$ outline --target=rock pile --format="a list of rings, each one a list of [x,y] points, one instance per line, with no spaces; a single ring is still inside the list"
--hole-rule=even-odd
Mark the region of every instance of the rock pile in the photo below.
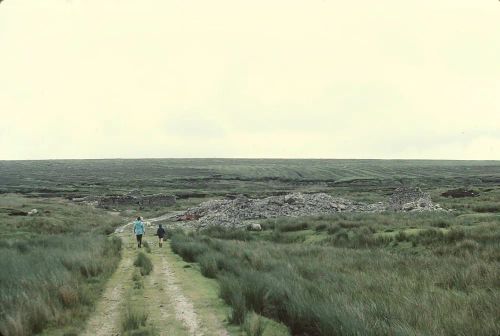
[[[243,226],[246,220],[280,217],[285,216],[295,217],[327,214],[331,214],[346,211],[350,212],[357,211],[380,211],[384,210],[384,206],[380,204],[369,205],[361,203],[357,203],[343,198],[335,197],[322,193],[313,194],[294,193],[281,196],[273,196],[261,199],[252,199],[241,195],[233,199],[225,199],[208,201],[188,210],[178,219],[185,220],[189,218],[198,219],[198,226],[203,227],[212,225],[235,226]]]
[[[421,189],[417,187],[411,188],[406,187],[402,187],[395,190],[393,194],[389,198],[387,208],[388,210],[401,211],[422,211],[441,210],[440,204],[435,204],[433,203],[429,193],[424,193]]]
[[[432,203],[430,196],[418,189],[398,189],[391,197],[388,203],[381,202],[370,204],[355,202],[344,198],[336,197],[323,193],[310,194],[294,193],[281,196],[273,196],[260,199],[248,198],[242,195],[230,199],[210,200],[190,209],[177,217],[177,221],[196,221],[194,225],[201,228],[213,225],[219,225],[229,227],[241,227],[246,225],[246,221],[250,220],[288,216],[295,217],[331,214],[342,212],[379,212],[388,210],[405,211],[415,211],[436,210],[440,208]]]

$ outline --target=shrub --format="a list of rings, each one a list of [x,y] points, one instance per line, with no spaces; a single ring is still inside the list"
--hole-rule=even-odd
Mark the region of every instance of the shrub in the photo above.
[[[153,265],[151,261],[147,255],[142,252],[139,252],[134,262],[134,266],[139,267],[141,275],[146,276],[144,275],[149,275],[153,269]]]

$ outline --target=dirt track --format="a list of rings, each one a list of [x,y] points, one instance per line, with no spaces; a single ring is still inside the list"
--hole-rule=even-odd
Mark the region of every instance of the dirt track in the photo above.
[[[148,310],[149,315],[148,322],[158,329],[160,335],[176,335],[203,336],[206,322],[210,324],[213,331],[214,321],[200,321],[199,316],[191,299],[185,295],[175,273],[170,265],[166,254],[172,254],[167,244],[161,249],[154,245],[153,254],[148,254],[153,262],[154,268],[153,272],[144,278],[145,287],[144,292],[144,303]],[[122,259],[116,271],[110,279],[98,304],[95,311],[88,320],[87,325],[81,335],[87,336],[96,335],[101,336],[120,335],[120,321],[122,311],[127,299],[126,293],[130,291],[132,284],[131,278],[134,270],[133,261],[137,253],[137,249],[128,224],[115,233],[123,240],[123,250]],[[229,335],[220,321],[216,321],[217,335]],[[153,245],[151,237],[149,245]]]

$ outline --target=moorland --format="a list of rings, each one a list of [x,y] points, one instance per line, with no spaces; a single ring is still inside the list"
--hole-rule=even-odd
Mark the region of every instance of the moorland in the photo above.
[[[90,160],[0,161],[0,328],[1,335],[28,335],[39,333],[50,335],[77,334],[86,329],[111,284],[122,280],[124,298],[119,302],[116,322],[123,334],[163,334],[162,319],[155,307],[147,305],[148,286],[171,278],[155,278],[167,263],[181,281],[177,289],[190,299],[199,319],[197,329],[181,318],[179,323],[171,321],[170,334],[189,335],[195,332],[225,329],[231,335],[498,335],[500,331],[500,270],[500,161],[354,160],[154,159],[139,160]],[[195,230],[178,222],[161,221],[168,229],[169,243],[160,251],[149,237],[152,252],[140,254],[128,236],[113,232],[139,215],[148,218],[185,210],[202,202],[238,194],[258,198],[295,192],[312,193],[321,192],[362,202],[381,202],[400,186],[416,186],[428,193],[445,211],[415,212],[345,213],[299,217],[284,217],[258,220],[263,231],[217,227]],[[81,197],[122,195],[137,189],[144,194],[164,193],[177,196],[177,204],[167,207],[126,206],[106,209],[72,201]],[[442,194],[458,188],[475,191],[465,197],[447,197]],[[137,270],[119,273],[126,258],[137,262]],[[165,295],[178,295],[174,287],[166,286]],[[129,307],[131,301],[140,303],[140,312]],[[170,319],[180,320],[170,311]]]

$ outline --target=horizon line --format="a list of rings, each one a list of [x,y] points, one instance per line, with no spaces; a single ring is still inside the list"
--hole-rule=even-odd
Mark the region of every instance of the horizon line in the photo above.
[[[332,158],[310,157],[302,157],[298,158],[286,157],[113,157],[109,158],[54,158],[32,159],[0,159],[0,162],[5,161],[61,161],[108,160],[326,160],[348,160],[352,161],[357,160],[362,161],[366,160],[377,161],[479,161],[496,161],[500,162],[500,159],[439,159],[417,158]]]

